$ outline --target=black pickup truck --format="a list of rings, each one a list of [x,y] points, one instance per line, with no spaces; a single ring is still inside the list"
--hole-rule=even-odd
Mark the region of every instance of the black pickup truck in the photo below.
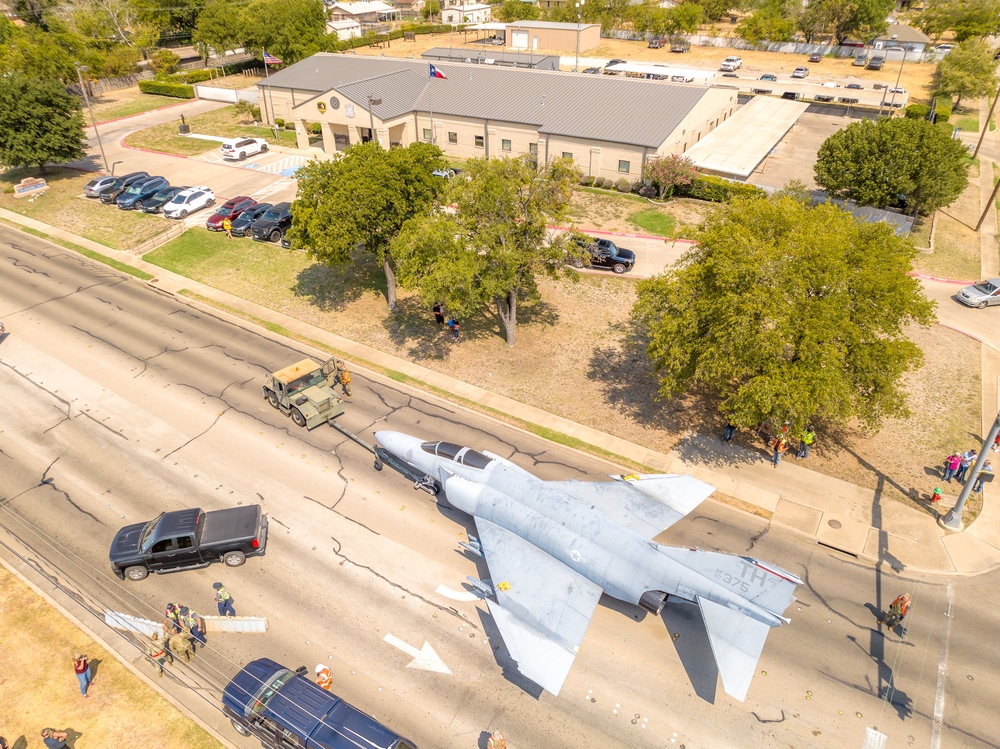
[[[161,573],[204,567],[219,560],[229,567],[241,566],[248,556],[256,556],[265,554],[268,521],[258,504],[207,512],[197,508],[162,513],[153,520],[128,526],[118,531],[111,546],[110,559],[113,571],[120,579],[142,580],[151,572]]]

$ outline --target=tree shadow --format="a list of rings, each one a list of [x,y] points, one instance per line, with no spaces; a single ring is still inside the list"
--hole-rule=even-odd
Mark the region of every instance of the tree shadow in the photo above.
[[[348,305],[356,301],[369,291],[374,291],[386,297],[386,282],[383,270],[367,257],[355,257],[350,262],[334,265],[315,262],[298,273],[295,284],[290,288],[294,295],[305,299],[320,311],[341,311]]]
[[[0,173],[0,184],[12,186],[26,178],[35,178],[40,176],[38,166],[31,167],[19,167],[5,170]],[[45,180],[47,184],[51,186],[63,181],[77,179],[81,176],[80,170],[57,166],[47,165],[45,174],[41,175]],[[89,156],[73,163],[86,162],[98,165],[98,160]]]
[[[432,309],[416,296],[398,299],[397,312],[384,318],[383,324],[394,345],[406,351],[408,357],[416,361],[429,359],[440,360],[446,358],[455,344],[450,331],[446,326],[439,326],[434,319]],[[468,318],[457,317],[460,323],[459,343],[470,340],[482,340],[498,337],[506,341],[506,335],[498,314],[494,307],[484,307]],[[543,301],[519,303],[517,314],[517,329],[519,333],[527,326],[536,325],[554,326],[559,321],[558,311],[555,306]],[[450,316],[446,309],[446,320]]]
[[[587,373],[588,379],[599,383],[605,401],[623,415],[643,426],[676,434],[692,431],[721,434],[724,426],[718,414],[719,397],[695,386],[686,392],[666,399],[661,394],[655,368],[646,351],[648,340],[641,332],[630,332],[617,341],[595,348],[591,356]]]

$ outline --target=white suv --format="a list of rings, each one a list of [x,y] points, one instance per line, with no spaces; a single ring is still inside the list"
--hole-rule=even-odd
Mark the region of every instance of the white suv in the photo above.
[[[244,160],[249,156],[267,152],[268,148],[268,144],[265,139],[257,138],[234,138],[224,140],[221,149],[223,158],[234,160]]]
[[[182,191],[163,207],[164,217],[185,219],[189,214],[215,203],[215,196],[211,189],[205,186],[197,186]]]

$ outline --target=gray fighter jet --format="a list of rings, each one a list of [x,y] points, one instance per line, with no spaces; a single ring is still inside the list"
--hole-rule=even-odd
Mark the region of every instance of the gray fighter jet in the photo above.
[[[769,629],[789,620],[782,615],[801,580],[793,574],[753,558],[658,545],[651,539],[689,513],[715,489],[691,476],[665,474],[612,476],[614,482],[544,481],[499,456],[446,442],[428,442],[399,432],[378,431],[376,469],[385,463],[416,481],[415,486],[436,493],[442,489],[449,504],[473,516],[480,537],[463,546],[487,560],[493,587],[474,582],[496,596],[487,605],[519,672],[554,695],[559,695],[602,592],[658,614],[669,599],[693,602],[699,606],[725,691],[742,702],[745,698]]]

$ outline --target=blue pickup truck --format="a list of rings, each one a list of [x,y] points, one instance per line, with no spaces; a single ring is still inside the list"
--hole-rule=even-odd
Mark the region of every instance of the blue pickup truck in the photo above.
[[[412,742],[401,737],[369,716],[303,676],[304,668],[295,672],[269,659],[263,658],[250,662],[232,679],[222,694],[223,711],[236,731],[244,736],[252,736],[260,740],[265,749],[417,749]]]

